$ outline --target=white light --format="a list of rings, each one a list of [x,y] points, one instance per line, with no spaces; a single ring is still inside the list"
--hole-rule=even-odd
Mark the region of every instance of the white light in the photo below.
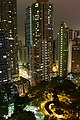
[[[9,38],[9,40],[13,40],[15,38]]]
[[[0,71],[1,74],[3,72],[1,71]]]
[[[38,3],[36,3],[35,7],[38,7]]]
[[[7,58],[6,54],[5,56],[4,54],[3,58]]]
[[[12,23],[12,21],[8,21],[8,23]]]
[[[3,44],[1,43],[0,43],[1,46]]]

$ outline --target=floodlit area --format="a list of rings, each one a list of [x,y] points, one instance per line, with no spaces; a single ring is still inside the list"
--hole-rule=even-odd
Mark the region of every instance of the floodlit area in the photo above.
[[[29,76],[28,70],[24,69],[26,68],[21,67],[20,69],[19,67],[19,76],[23,77],[24,78],[29,80],[30,78],[30,74]]]
[[[71,116],[71,113],[69,113],[69,109],[67,108],[68,103],[71,103],[72,99],[69,98],[70,96],[67,96],[62,94],[61,95],[58,95],[59,102],[64,102],[61,104],[61,106],[58,107],[57,105],[54,104],[54,102],[49,99],[46,99],[47,100],[41,103],[40,110],[44,115],[48,115],[50,119],[51,117],[57,118],[57,120],[64,119],[66,120],[66,119],[70,119]],[[48,108],[46,109],[46,104]],[[66,104],[64,105],[64,103]],[[49,103],[49,104],[48,103]],[[48,104],[48,105],[47,104]]]

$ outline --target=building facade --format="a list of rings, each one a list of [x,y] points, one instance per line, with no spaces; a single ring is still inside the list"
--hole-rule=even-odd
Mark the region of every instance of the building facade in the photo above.
[[[80,54],[80,39],[76,38],[78,39],[73,40],[72,43],[72,64],[71,71],[74,73],[80,73],[80,56],[79,58]]]
[[[68,73],[72,72],[73,73],[79,73],[80,71],[80,66],[79,57],[80,51],[79,53],[80,49],[80,30],[69,30],[69,44],[68,57]]]
[[[69,31],[67,26],[66,23],[62,22],[60,26],[60,30],[59,35],[60,33],[59,38],[60,36],[59,41],[59,73],[60,77],[66,77],[67,75],[68,61],[68,44],[69,36],[68,32],[69,34],[68,30]]]
[[[19,96],[24,96],[28,94],[29,90],[30,83],[29,80],[28,80],[24,78],[20,78],[20,80],[14,83],[17,87],[17,90],[19,94]]]
[[[53,56],[52,49],[53,51],[53,8],[52,4],[49,3],[48,0],[43,0],[41,1],[37,0],[37,2],[32,4],[30,8],[29,6],[26,10],[26,16],[29,16],[29,19],[26,19],[27,26],[31,25],[30,26],[30,29],[29,27],[26,35],[27,45],[29,45],[30,65],[31,82],[32,85],[34,85],[38,82],[42,81],[43,80],[50,80],[50,73],[52,68]]]
[[[7,39],[6,41],[4,33],[1,33],[0,31],[0,84],[7,83],[10,79],[11,81],[11,76],[9,62],[9,55],[8,57],[9,53],[8,48],[9,47],[7,43]]]
[[[28,63],[30,63],[30,46],[32,43],[32,11],[30,6],[29,5],[26,9],[26,14],[25,12],[26,16],[25,29],[25,46],[27,47],[28,53]]]
[[[0,0],[0,32],[3,32],[5,35],[5,39],[9,40],[7,41],[9,45],[9,53],[10,61],[9,61],[12,77],[14,74],[18,74],[18,42],[17,27],[17,1],[15,0],[11,1],[13,0]]]

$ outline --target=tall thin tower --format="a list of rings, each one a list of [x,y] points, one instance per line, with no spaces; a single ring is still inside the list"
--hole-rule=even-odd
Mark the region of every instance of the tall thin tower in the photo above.
[[[66,23],[62,22],[60,26],[60,31],[59,35],[60,33],[59,40],[59,73],[60,77],[66,77],[67,75],[68,59],[68,45],[69,35],[69,31],[67,26]]]

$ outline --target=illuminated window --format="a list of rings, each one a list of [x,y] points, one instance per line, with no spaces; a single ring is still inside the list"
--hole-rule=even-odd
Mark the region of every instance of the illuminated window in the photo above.
[[[7,58],[6,54],[5,56],[4,54],[3,58]]]
[[[3,44],[1,43],[0,43],[1,46]]]
[[[12,47],[12,45],[9,46]]]
[[[0,75],[2,72],[3,71],[0,71]]]
[[[8,21],[8,23],[12,23],[12,21]]]
[[[39,7],[37,6],[40,4],[36,3],[35,7]]]

